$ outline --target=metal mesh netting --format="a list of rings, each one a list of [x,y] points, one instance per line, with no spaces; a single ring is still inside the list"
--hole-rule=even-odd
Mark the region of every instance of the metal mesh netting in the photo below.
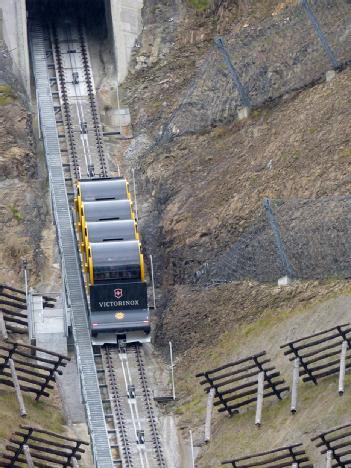
[[[250,279],[254,279],[258,281],[274,281],[288,273],[284,264],[275,233],[276,228],[279,232],[281,244],[295,278],[304,279],[314,279],[332,277],[351,277],[350,237],[351,233],[351,220],[349,215],[351,208],[351,196],[317,199],[274,200],[271,205],[274,216],[275,227],[270,221],[266,211],[263,207],[256,221],[229,250],[219,257],[209,260],[195,275],[197,281],[201,283],[211,283]]]
[[[307,0],[304,5],[300,2],[286,9],[281,13],[266,19],[257,26],[244,28],[236,34],[231,34],[224,38],[224,47],[239,77],[248,98],[253,106],[258,106],[292,91],[301,89],[320,80],[329,69],[335,68],[334,57],[337,65],[342,66],[351,60],[351,0]],[[165,127],[171,135],[197,131],[234,117],[242,104],[236,84],[220,50],[214,45],[202,62],[195,78],[186,91],[184,99]],[[317,22],[317,26],[312,24],[306,8],[310,10]],[[327,54],[326,48],[331,51],[332,58]]]
[[[326,0],[322,1],[318,0],[309,1],[317,18],[321,28],[325,34],[339,64],[349,62],[351,58],[350,46],[351,42],[351,0]]]

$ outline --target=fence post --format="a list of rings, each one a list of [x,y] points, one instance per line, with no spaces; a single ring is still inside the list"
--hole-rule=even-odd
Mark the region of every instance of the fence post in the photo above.
[[[6,342],[8,338],[8,336],[6,326],[4,318],[3,313],[4,312],[0,311],[0,335]]]
[[[344,392],[344,381],[345,377],[346,361],[346,355],[348,344],[346,340],[345,339],[342,343],[340,358],[340,362],[339,381],[339,387],[338,392],[339,390],[339,395],[342,396]]]
[[[332,451],[330,450],[328,450],[326,456],[326,468],[332,468]]]
[[[322,30],[316,17],[312,9],[307,0],[300,0],[301,5],[303,6],[312,25],[314,29],[315,33],[316,33],[323,48],[330,61],[332,66],[334,69],[338,68],[338,63],[334,53],[325,35]]]
[[[24,272],[24,278],[25,288],[26,304],[28,301],[28,275],[27,270],[28,264],[27,259],[23,258],[22,260],[22,264]]]
[[[74,456],[71,460],[73,468],[79,468],[79,465],[77,460]]]
[[[298,358],[294,360],[293,367],[292,391],[291,396],[291,414],[295,414],[297,410],[298,389],[299,375],[299,366],[300,362],[299,358]]]
[[[215,392],[215,388],[211,388],[208,395],[207,408],[206,418],[205,427],[205,443],[209,442],[211,437],[211,424],[213,405]]]
[[[26,461],[29,468],[35,468],[35,465],[34,465],[28,445],[24,444],[26,445],[23,445],[23,451],[25,455]]]
[[[18,380],[16,371],[13,359],[11,357],[8,362],[9,362],[9,365],[15,390],[18,403],[20,407],[20,415],[21,417],[25,417],[28,415],[27,414],[23,398],[21,391],[20,385]]]
[[[265,378],[264,372],[260,372],[258,375],[257,396],[256,417],[255,419],[255,423],[259,428],[261,424],[262,407],[263,403],[264,385],[264,376]]]
[[[189,429],[189,436],[190,442],[191,456],[192,468],[195,468],[195,464],[194,449],[193,440],[192,431],[193,430]]]
[[[216,46],[222,55],[223,55],[224,61],[231,75],[237,89],[239,93],[242,106],[250,108],[251,106],[251,101],[247,93],[233,64],[226,48],[222,37],[219,37],[214,40]]]
[[[171,371],[172,389],[172,397],[174,401],[176,399],[175,388],[174,371],[173,352],[172,342],[170,340],[169,342],[170,355],[171,367]]]
[[[133,185],[134,197],[134,203],[135,215],[138,222],[138,212],[137,197],[136,188],[135,175],[135,171],[133,167],[132,170]]]
[[[272,229],[275,239],[275,241],[279,256],[286,274],[290,278],[295,276],[291,265],[286,254],[279,227],[272,209],[271,200],[268,198],[264,198],[263,205],[266,211],[268,219]]]
[[[153,257],[150,253],[149,258],[150,258],[151,276],[152,288],[153,296],[153,307],[155,311],[156,309],[156,302],[155,289],[154,272],[153,261]]]

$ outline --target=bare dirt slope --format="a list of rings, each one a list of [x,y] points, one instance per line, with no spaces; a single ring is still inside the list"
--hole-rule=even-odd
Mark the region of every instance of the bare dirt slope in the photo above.
[[[247,279],[218,286],[198,283],[195,276],[204,263],[214,261],[239,240],[261,212],[263,198],[290,199],[301,198],[318,199],[350,195],[351,143],[349,133],[350,108],[349,104],[351,69],[345,69],[330,82],[314,85],[254,111],[247,120],[236,121],[191,134],[176,137],[164,144],[152,145],[167,120],[184,95],[199,62],[211,45],[211,40],[217,32],[241,30],[247,22],[252,26],[297,2],[259,2],[238,2],[230,5],[226,2],[211,15],[196,15],[183,4],[176,6],[174,42],[167,55],[154,55],[152,60],[137,60],[124,87],[124,97],[133,112],[135,138],[124,154],[126,163],[137,168],[140,220],[146,250],[155,256],[157,283],[161,296],[155,342],[162,348],[171,340],[177,354],[177,378],[180,401],[172,409],[180,415],[180,425],[187,434],[188,427],[195,427],[196,442],[202,442],[206,399],[194,377],[195,373],[262,349],[268,350],[287,381],[291,378],[289,364],[278,349],[284,341],[350,320],[349,280],[339,278],[326,269],[325,279],[300,281],[285,289]],[[264,431],[256,431],[253,410],[233,418],[215,415],[213,442],[200,451],[197,467],[217,467],[224,458],[290,443],[304,441],[315,462],[321,460],[308,439],[317,432],[343,422],[348,418],[347,407],[350,395],[338,399],[336,378],[330,378],[316,388],[306,384],[301,391],[301,410],[295,418],[290,417],[287,400],[265,408]],[[314,257],[321,259],[339,249],[330,243],[320,249],[318,233],[328,223],[339,229],[345,216],[336,217],[332,204],[317,214],[310,211],[311,225],[300,225],[302,235],[295,240],[295,246],[302,247],[306,239],[317,239],[312,245]],[[146,56],[150,37],[147,26],[152,23],[152,5],[146,5],[146,35],[141,37],[141,47],[135,57]],[[156,11],[163,19],[165,32],[169,27],[167,4],[161,1]]]
[[[23,279],[20,274],[22,268],[21,259],[26,257],[31,271],[31,279],[33,284],[44,276],[45,254],[42,247],[49,252],[52,247],[52,239],[42,245],[43,231],[48,226],[48,207],[46,201],[46,178],[40,166],[40,160],[34,151],[31,133],[31,116],[20,102],[16,98],[14,93],[8,85],[1,85],[3,100],[0,106],[0,231],[2,240],[0,250],[0,281],[17,286],[23,286]]]
[[[168,283],[189,280],[199,266],[233,244],[260,213],[264,197],[281,198],[313,198],[348,194],[350,189],[348,172],[351,162],[351,142],[348,135],[349,97],[351,71],[347,70],[331,82],[315,87],[276,107],[256,111],[248,120],[217,128],[205,134],[180,137],[145,156],[141,162],[142,172],[148,186],[152,187],[163,227],[164,243],[164,252],[168,259],[163,276]]]

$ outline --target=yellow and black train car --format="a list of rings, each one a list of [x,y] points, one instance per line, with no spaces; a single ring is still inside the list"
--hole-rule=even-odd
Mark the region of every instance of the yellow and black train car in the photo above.
[[[147,298],[147,286],[145,279],[144,260],[127,181],[123,178],[110,178],[108,179],[92,179],[79,181],[77,185],[77,197],[75,201],[77,230],[82,254],[90,306],[90,325],[93,338],[93,342],[115,342],[120,336],[128,341],[149,341],[150,325],[149,310]]]

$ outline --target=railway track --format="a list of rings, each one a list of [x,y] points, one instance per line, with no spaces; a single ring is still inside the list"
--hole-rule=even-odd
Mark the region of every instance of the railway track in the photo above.
[[[59,18],[46,29],[45,38],[48,71],[59,139],[67,194],[72,200],[75,190],[75,182],[81,178],[98,177],[108,177],[108,166],[103,141],[103,133],[96,102],[95,90],[84,30],[78,18],[67,20]],[[107,345],[100,347],[94,346],[94,356],[113,464],[117,468],[162,468],[166,466],[157,427],[157,422],[151,393],[148,383],[143,358],[143,350],[139,343],[127,346]]]
[[[62,127],[60,135],[64,152],[69,156],[66,162],[69,168],[72,190],[74,182],[83,177],[108,177],[107,161],[104,148],[102,128],[97,107],[92,72],[83,29],[78,19],[69,21],[65,20],[52,24],[49,31],[50,43],[49,49],[52,54],[52,69],[55,74],[57,91],[52,96],[57,99],[61,115],[59,122]]]
[[[148,383],[143,358],[143,351],[141,345],[136,344],[126,346],[106,345],[102,347],[95,347],[95,356],[103,402],[106,408],[106,420],[111,434],[115,432],[119,448],[119,458],[115,459],[116,466],[139,468],[162,468],[166,466],[157,427],[157,423],[150,389]]]

